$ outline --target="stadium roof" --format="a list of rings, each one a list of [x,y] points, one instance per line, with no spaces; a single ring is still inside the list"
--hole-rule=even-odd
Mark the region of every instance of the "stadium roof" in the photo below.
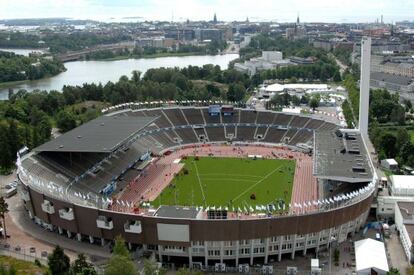
[[[161,206],[154,215],[160,217],[178,218],[195,219],[197,216],[199,212],[195,207],[187,207],[167,206]]]
[[[114,151],[156,119],[156,117],[139,117],[117,116],[101,116],[78,127],[34,149],[34,151],[41,152],[83,152],[106,153],[110,153]]]
[[[339,130],[335,132],[331,131],[316,131],[315,134],[314,145],[315,149],[314,156],[315,161],[314,162],[313,172],[316,177],[324,179],[329,179],[348,182],[366,182],[372,180],[372,174],[367,153],[363,142],[360,133],[352,131]]]

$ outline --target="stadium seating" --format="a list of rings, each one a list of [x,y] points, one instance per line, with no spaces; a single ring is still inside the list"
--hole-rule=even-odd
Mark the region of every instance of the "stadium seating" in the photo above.
[[[306,126],[306,128],[311,129],[318,129],[324,122],[325,121],[315,119],[311,119],[309,123]]]
[[[256,122],[257,112],[253,110],[244,110],[244,109],[240,111],[240,123],[254,123]]]
[[[269,129],[266,135],[264,140],[265,142],[274,143],[281,143],[281,140],[284,135],[285,135],[286,131],[287,130],[275,128],[269,128]]]
[[[176,132],[180,137],[182,141],[182,144],[195,143],[199,142],[198,138],[195,134],[194,130],[191,128],[182,128],[178,129],[175,129]]]
[[[267,131],[268,127],[257,127],[255,135],[255,139],[258,139],[258,137],[262,137],[259,139],[261,140],[265,138],[265,135]]]
[[[303,129],[298,131],[297,132],[290,140],[289,143],[291,145],[295,145],[299,143],[306,143],[312,139],[313,137],[313,133],[314,132]]]
[[[228,137],[232,136],[233,138],[236,137],[236,128],[237,127],[233,126],[226,125],[225,128],[225,132],[227,136]]]
[[[220,116],[210,116],[208,110],[208,109],[204,108],[206,109],[202,109],[203,115],[205,120],[207,124],[220,123],[221,123],[221,121]]]
[[[222,126],[218,126],[220,127],[207,127],[205,128],[208,136],[209,141],[214,142],[226,140],[225,138],[224,131],[224,127]]]
[[[172,109],[164,109],[162,110],[165,115],[174,126],[187,125],[189,125],[188,124],[183,114],[179,108],[176,108]]]
[[[146,116],[153,117],[159,117],[155,122],[156,125],[160,128],[165,128],[172,127],[172,125],[167,119],[160,109],[151,109],[149,110],[144,110],[144,114],[145,112]]]
[[[233,115],[227,116],[222,115],[222,122],[225,123],[238,123],[239,121],[239,116],[240,110],[234,110],[234,111]]]
[[[290,121],[291,121],[292,117],[292,115],[290,115],[278,113],[279,114],[276,114],[275,120],[273,122],[274,125],[277,125],[285,127],[288,126]]]
[[[310,119],[306,117],[294,116],[290,123],[289,127],[303,128],[309,120]]]
[[[200,141],[203,141],[199,138],[202,136],[204,136],[204,140],[205,140],[207,139],[208,141],[208,137],[204,129],[205,128],[194,128],[194,130],[196,133],[196,134]]]
[[[254,135],[256,128],[257,127],[241,126],[237,126],[237,134],[236,139],[240,141],[253,141],[254,139]]]
[[[194,108],[190,107],[192,108],[182,108],[182,110],[188,121],[191,125],[198,125],[205,124],[205,122],[201,113],[201,110],[199,109]]]
[[[270,112],[266,112],[262,111],[264,112],[258,112],[257,117],[257,123],[260,124],[272,124],[275,117],[275,113]]]

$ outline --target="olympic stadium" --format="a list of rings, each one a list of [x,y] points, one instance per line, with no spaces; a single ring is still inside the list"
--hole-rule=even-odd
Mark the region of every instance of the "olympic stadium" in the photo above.
[[[344,129],[327,119],[320,119],[315,116],[242,108],[211,102],[205,107],[202,102],[164,102],[126,103],[103,110],[103,115],[32,150],[21,150],[17,157],[19,185],[18,190],[30,218],[40,226],[73,239],[105,246],[119,236],[123,237],[131,250],[139,249],[155,254],[159,262],[171,262],[205,270],[249,272],[249,267],[260,264],[264,274],[273,274],[272,262],[297,256],[317,253],[331,247],[332,242],[344,242],[364,226],[376,190],[378,179],[368,148],[369,72],[370,64],[370,39],[365,37],[362,41],[359,121],[357,129]]]
[[[106,245],[120,234],[126,241],[130,249],[141,249],[155,253],[160,262],[178,262],[191,266],[215,266],[220,270],[225,270],[226,266],[240,267],[276,261],[326,249],[333,240],[342,242],[362,228],[368,215],[375,189],[375,173],[363,138],[358,130],[342,129],[334,123],[311,116],[233,107],[229,105],[212,104],[207,106],[170,106],[149,108],[143,103],[126,103],[103,110],[103,115],[76,128],[28,152],[23,150],[18,156],[19,193],[29,216],[40,226],[78,241]]]

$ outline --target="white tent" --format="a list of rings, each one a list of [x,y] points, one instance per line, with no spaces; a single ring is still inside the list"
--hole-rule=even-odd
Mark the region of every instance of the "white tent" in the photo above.
[[[383,274],[385,275],[389,270],[385,248],[384,244],[382,242],[371,239],[366,239],[355,242],[355,250],[356,266],[356,270],[358,275],[368,275],[372,274],[370,270],[374,270],[379,275]]]

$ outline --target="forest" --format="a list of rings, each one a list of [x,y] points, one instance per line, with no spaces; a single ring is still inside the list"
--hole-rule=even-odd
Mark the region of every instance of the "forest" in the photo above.
[[[16,81],[27,80],[33,80],[43,78],[49,76],[53,76],[65,70],[63,63],[53,59],[47,59],[40,56],[34,55],[28,56],[17,55],[13,53],[0,51],[0,82]]]

